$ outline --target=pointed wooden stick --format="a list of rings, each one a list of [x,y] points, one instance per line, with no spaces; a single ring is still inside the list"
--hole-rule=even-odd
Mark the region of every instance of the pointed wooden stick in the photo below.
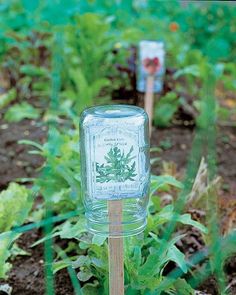
[[[124,264],[123,243],[123,237],[109,237],[109,295],[124,295]],[[109,219],[110,224],[109,229],[110,233],[115,233],[117,234],[122,233],[122,200],[116,200],[112,201],[108,201]]]
[[[146,86],[146,90],[144,100],[144,106],[145,110],[147,113],[149,117],[149,134],[151,137],[152,127],[153,114],[154,98],[154,92],[153,94],[154,88],[154,75],[150,75],[147,77]]]

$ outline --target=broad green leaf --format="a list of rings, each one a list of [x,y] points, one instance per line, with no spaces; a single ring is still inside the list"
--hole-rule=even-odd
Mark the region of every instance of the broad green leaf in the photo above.
[[[85,282],[89,280],[93,275],[91,271],[89,269],[85,268],[80,268],[82,269],[78,272],[77,276],[80,281]]]
[[[92,257],[91,260],[91,264],[92,264],[96,267],[105,269],[103,268],[105,268],[104,261],[101,259],[94,257]]]
[[[99,289],[98,286],[98,282],[96,281],[93,283],[87,283],[82,287],[81,292],[82,290],[82,295],[99,295],[101,294]]]
[[[159,189],[163,186],[167,184],[178,188],[181,189],[183,189],[183,187],[182,183],[178,181],[173,177],[168,175],[158,176],[152,175],[151,178],[151,183],[150,194],[151,196]]]
[[[30,191],[23,186],[16,183],[10,183],[7,189],[2,191],[0,194],[0,250],[0,278],[4,278],[11,267],[11,264],[6,261],[12,255],[21,255],[26,253],[19,250],[18,246],[12,247],[12,245],[15,240],[20,235],[14,232],[9,232],[13,226],[20,226],[24,222],[28,215],[31,209],[32,205],[32,201]]]
[[[161,99],[156,103],[154,111],[154,121],[155,125],[162,127],[168,126],[174,114],[178,108],[180,104],[180,100],[177,96],[175,92],[168,92],[165,96],[161,97]]]
[[[98,246],[102,246],[106,240],[107,238],[107,236],[104,236],[94,235],[92,239],[92,243],[98,245]]]
[[[28,256],[32,255],[28,252],[24,250],[17,245],[17,243],[14,243],[11,249],[11,253],[12,257],[15,257],[19,255],[20,256]]]
[[[8,109],[4,117],[5,120],[9,122],[18,122],[24,119],[38,119],[40,115],[40,111],[29,104],[25,102],[22,102],[24,103],[14,105]]]
[[[98,95],[99,95],[99,94],[102,89],[103,88],[109,86],[111,82],[110,81],[110,80],[103,78],[97,80],[89,87],[91,87],[92,95],[93,99],[94,98]]]
[[[81,216],[76,224],[72,224],[70,220],[65,221],[64,223],[54,228],[52,233],[46,236],[45,236],[34,243],[33,243],[32,247],[36,246],[41,243],[45,242],[47,240],[55,237],[60,236],[61,239],[68,239],[77,238],[83,233],[87,231],[86,226],[86,221],[84,217],[85,216]]]
[[[80,255],[76,260],[72,262],[72,266],[73,268],[77,268],[81,267],[85,265],[89,266],[91,263],[91,261],[89,257],[90,256]]]
[[[16,94],[17,96],[16,89],[14,88],[10,90],[6,93],[0,94],[0,109],[4,108],[5,107],[9,104],[16,99]]]
[[[171,294],[179,294],[179,290],[181,290],[181,295],[194,295],[195,293],[194,289],[192,289],[190,285],[183,279],[180,278],[176,279],[166,277],[164,281],[161,282],[156,290],[152,293],[150,295],[162,294],[162,292],[166,292],[168,289],[170,295]]]
[[[77,223],[73,225],[68,221],[64,223],[61,229],[57,234],[63,239],[68,239],[75,238],[81,234],[81,233],[86,232],[87,232],[86,225],[86,221],[84,217],[80,216],[79,219],[79,221]]]
[[[24,222],[27,217],[32,206],[32,199],[29,190],[23,186],[16,183],[10,183],[7,189],[2,191],[0,194],[0,232],[8,231],[14,226],[19,226]]]
[[[71,265],[71,263],[67,261],[57,261],[53,263],[52,266],[53,274],[57,274],[55,273],[58,272],[58,271],[67,267]]]
[[[181,268],[184,273],[187,273],[187,265],[185,259],[185,255],[174,245],[172,245],[172,246],[168,248],[167,253],[164,259],[161,261],[163,265],[167,262],[169,261],[173,261],[174,262]]]
[[[7,237],[7,238],[2,237],[2,234],[0,234],[1,239],[0,244],[0,278],[5,278],[9,270],[11,269],[11,265],[7,260],[10,256],[11,255],[10,250],[10,246],[13,240],[14,240],[13,236],[12,238]]]
[[[134,289],[130,286],[126,289],[125,294],[130,295],[140,295],[140,291],[139,291],[136,289]]]
[[[192,65],[188,66],[184,67],[186,68],[180,69],[178,71],[177,70],[173,76],[174,79],[176,79],[180,77],[180,76],[187,75],[191,75],[195,77],[200,77],[200,73],[199,66],[197,65]]]
[[[46,68],[40,67],[35,66],[31,64],[27,64],[29,65],[23,65],[20,67],[20,71],[21,73],[31,77],[43,77],[48,75],[48,70]]]
[[[150,250],[153,250],[152,253],[149,254],[144,264],[140,267],[139,266],[138,272],[139,276],[152,276],[158,273],[159,273],[160,269],[160,255],[158,251],[153,248],[150,248]]]
[[[181,295],[192,295],[196,294],[194,289],[192,289],[192,287],[183,279],[180,278],[176,280],[175,281],[173,284],[175,288],[175,289],[178,293],[179,290],[181,290]]]
[[[198,229],[205,234],[209,233],[208,232],[208,230],[205,226],[198,222],[192,219],[190,214],[182,214],[184,215],[180,215],[177,219],[177,221],[183,224],[187,225],[191,225],[196,228]]]
[[[198,222],[192,219],[190,214],[182,214],[182,215],[175,212],[174,213],[174,209],[173,205],[167,205],[169,206],[165,206],[154,218],[154,222],[156,226],[167,222],[172,220],[176,222],[179,222],[185,225],[191,225],[198,229],[202,232],[206,234],[208,231],[206,227]]]

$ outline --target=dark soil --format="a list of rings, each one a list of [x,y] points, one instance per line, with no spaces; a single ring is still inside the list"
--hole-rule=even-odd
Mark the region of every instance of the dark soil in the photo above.
[[[43,143],[46,137],[46,129],[41,122],[29,120],[25,120],[19,123],[7,123],[2,119],[0,119],[0,161],[1,165],[0,174],[0,190],[6,188],[9,182],[13,181],[17,178],[30,177],[34,177],[38,172],[38,168],[43,164],[43,159],[37,156],[28,154],[31,147],[24,145],[20,145],[16,142],[21,139],[27,139]],[[44,266],[43,245],[40,245],[34,248],[30,248],[31,244],[41,237],[40,231],[34,231],[22,235],[18,243],[20,246],[31,254],[30,256],[18,256],[13,262],[13,267],[6,282],[13,287],[13,295],[43,295],[45,291],[43,264]],[[235,212],[236,204],[236,185],[235,181],[236,173],[236,128],[225,127],[219,129],[217,144],[217,149],[219,173],[223,179],[223,186],[221,198],[221,204],[224,208],[227,216],[229,206],[231,209],[230,213]],[[194,129],[181,126],[175,126],[170,128],[160,129],[153,129],[152,146],[160,146],[164,151],[159,155],[163,161],[175,163],[177,172],[179,177],[183,176],[194,135]],[[199,235],[190,229],[187,231],[187,237],[179,247],[184,249],[188,256],[205,246]],[[56,294],[68,295],[73,294],[73,290],[67,270],[62,270],[56,275],[55,284]],[[236,294],[235,286],[236,268],[236,261],[235,257],[227,261],[226,270],[233,294]],[[208,278],[199,289],[209,294],[217,294],[214,278]],[[153,169],[157,174],[163,170],[162,165],[159,161]]]
[[[9,285],[13,287],[12,295],[41,295],[45,294],[44,254],[43,243],[37,246],[32,248],[31,245],[42,237],[42,234],[38,231],[31,231],[30,233],[26,233],[22,235],[18,241],[19,246],[30,254],[29,256],[17,256],[13,262],[14,266],[9,275],[9,277],[6,281]],[[67,295],[74,294],[70,279],[66,269],[64,269],[57,273],[55,277],[55,293],[59,295]],[[0,279],[0,283],[5,281],[1,280]]]
[[[43,160],[40,156],[34,155],[29,154],[28,151],[35,149],[30,146],[26,145],[21,145],[17,143],[20,140],[25,139],[35,141],[39,143],[43,143],[46,137],[46,127],[40,122],[35,121],[31,120],[24,120],[19,123],[7,123],[2,119],[0,119],[0,166],[1,164],[0,175],[0,190],[6,188],[9,182],[14,180],[18,178],[24,178],[33,177],[37,175],[37,169],[43,164]],[[0,113],[0,118],[1,118],[3,113]]]

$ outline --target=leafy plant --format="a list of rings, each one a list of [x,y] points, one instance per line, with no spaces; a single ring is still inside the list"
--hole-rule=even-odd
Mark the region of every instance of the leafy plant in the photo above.
[[[136,157],[132,156],[133,149],[134,151],[133,146],[132,146],[127,154],[125,154],[124,150],[123,152],[117,147],[112,147],[104,158],[105,158],[106,162],[102,164],[96,163],[96,174],[97,172],[96,180],[101,183],[113,181],[114,182],[124,182],[127,180],[134,181],[134,177],[138,174],[135,174],[136,166],[135,161],[133,161],[132,165],[130,162]]]
[[[80,178],[79,149],[78,141],[79,137],[78,133],[78,129],[72,129],[66,132],[60,131],[52,127],[49,132],[48,141],[43,145],[31,141],[25,140],[18,141],[21,144],[26,144],[31,146],[35,149],[29,152],[35,154],[39,154],[45,158],[45,163],[42,168],[41,177],[35,180],[35,189],[44,197],[46,202],[49,203],[56,212],[66,212],[72,210],[78,209],[82,207]]]
[[[1,94],[0,97],[0,109],[4,108],[5,107],[9,104],[16,99],[16,91],[14,88],[10,90],[6,93]]]
[[[121,47],[122,62],[126,62],[128,47],[144,38],[165,39],[167,52],[167,66],[179,69],[174,73],[171,89],[175,89],[160,99],[155,108],[155,124],[159,126],[168,126],[179,105],[183,103],[180,92],[184,91],[199,99],[193,103],[200,113],[196,121],[199,128],[207,139],[213,135],[211,127],[215,125],[217,107],[214,101],[215,82],[221,78],[227,90],[235,91],[235,29],[235,7],[222,4],[209,4],[182,6],[175,0],[170,6],[167,0],[157,5],[155,1],[116,1],[112,4],[108,1],[85,1],[78,7],[78,0],[58,1],[56,6],[48,1],[20,1],[11,0],[0,4],[1,17],[0,48],[1,71],[3,75],[5,93],[0,96],[0,108],[6,106],[15,99],[23,99],[33,97],[48,97],[51,90],[49,78],[53,80],[52,99],[63,115],[63,119],[58,118],[58,113],[54,113],[58,125],[49,128],[49,137],[47,142],[42,145],[28,141],[20,141],[36,148],[30,153],[42,155],[45,159],[40,177],[35,180],[33,189],[43,195],[46,204],[55,214],[79,209],[84,212],[80,196],[79,137],[76,116],[83,108],[100,102],[109,100],[112,89],[116,89],[121,78],[113,66],[119,57],[113,54],[113,50]],[[140,236],[132,237],[125,240],[125,288],[128,295],[178,294],[181,290],[182,295],[193,294],[193,289],[184,279],[166,276],[165,272],[170,261],[174,262],[184,274],[192,266],[176,245],[176,241],[184,237],[173,232],[167,239],[164,234],[168,224],[173,222],[181,226],[186,225],[195,227],[205,235],[208,231],[205,227],[192,219],[190,214],[180,213],[175,203],[162,208],[157,193],[160,189],[169,192],[171,185],[180,190],[186,187],[170,175],[153,176],[151,180],[150,200],[148,208],[148,221],[146,231]],[[57,253],[52,266],[54,273],[65,267],[70,267],[76,270],[79,280],[83,282],[82,293],[87,294],[106,294],[108,289],[107,239],[89,235],[85,230],[85,217],[81,214],[55,226],[52,231],[40,241],[45,241],[55,237],[57,241],[64,240],[65,249],[54,248]],[[0,266],[0,275],[5,276],[10,267],[7,261],[13,252],[13,243],[18,235],[11,228],[22,224],[30,208],[23,187],[11,184],[7,190],[1,193],[0,216]],[[103,164],[96,163],[98,181],[102,183],[112,181],[132,181],[136,174],[136,167],[131,148],[127,155],[118,148],[113,148],[108,153]],[[224,243],[218,243],[215,214],[209,214],[213,221],[209,220],[210,235],[206,239],[211,249],[210,262],[205,269],[207,274],[216,273],[220,282],[223,271],[219,265],[225,258],[225,251],[221,260],[220,250],[226,248]],[[10,108],[4,118],[17,121],[24,117],[37,118],[39,114],[24,103]],[[52,35],[60,30],[61,36],[57,55],[51,54],[49,49],[53,47]],[[209,202],[214,199],[215,191],[206,196]],[[232,239],[228,253],[234,249],[235,239]],[[51,55],[57,66],[51,71]],[[45,260],[46,267],[51,267],[51,261]],[[196,143],[194,149],[200,149]],[[208,157],[212,163],[212,154]],[[127,74],[122,78],[127,81]],[[218,108],[221,113],[226,110]]]
[[[65,27],[65,35],[66,47],[64,51],[64,62],[66,65],[65,70],[62,74],[62,76],[67,75],[67,79],[62,79],[67,82],[65,88],[62,93],[62,98],[70,99],[73,101],[76,112],[79,113],[86,107],[93,105],[101,94],[102,101],[106,101],[110,99],[111,87],[112,86],[109,79],[113,70],[110,64],[113,63],[114,56],[112,52],[113,46],[113,34],[110,33],[110,26],[109,21],[94,13],[86,13],[75,17],[75,22]]]
[[[174,244],[184,236],[180,235],[175,235],[167,242],[161,234],[163,225],[174,219],[178,223],[192,225],[206,234],[207,229],[199,223],[191,219],[190,214],[177,214],[174,210],[174,206],[167,206],[161,210],[157,207],[150,205],[149,209],[148,224],[147,228],[142,235],[125,238],[125,255],[124,259],[125,269],[125,287],[127,294],[161,294],[160,291],[171,292],[177,292],[180,286],[187,291],[184,294],[193,294],[193,289],[186,283],[184,279],[172,279],[167,286],[158,289],[160,284],[165,278],[163,274],[165,268],[170,261],[176,263],[185,274],[188,269],[188,264],[183,253]],[[85,220],[82,216],[78,219],[72,218],[60,225],[56,226],[52,234],[39,241],[40,243],[46,239],[58,236],[63,239],[67,239],[70,241],[72,237],[78,242],[69,242],[68,247],[63,250],[67,255],[67,259],[62,259],[59,255],[55,260],[53,265],[54,273],[66,267],[70,266],[77,271],[77,275],[79,280],[84,283],[82,290],[90,290],[91,294],[107,294],[108,278],[108,246],[106,237],[92,236],[86,232]],[[160,187],[167,184],[181,186],[173,177],[160,177],[156,181]],[[72,252],[74,256],[70,256]]]
[[[47,42],[48,34],[44,33],[34,32],[27,33],[23,31],[18,35],[13,29],[8,27],[5,31],[6,37],[7,54],[4,57],[0,66],[3,78],[7,89],[15,88],[18,100],[24,100],[35,96],[40,97],[44,96],[49,97],[49,80],[48,67],[50,66],[49,61],[49,55],[47,47]]]
[[[154,121],[155,125],[162,127],[164,127],[168,126],[174,114],[177,110],[179,105],[180,105],[180,101],[178,98],[176,93],[174,92],[169,92],[164,96],[156,103],[154,113]]]
[[[7,261],[14,252],[13,242],[20,236],[13,231],[10,235],[8,231],[9,231],[15,226],[20,226],[24,222],[28,215],[32,207],[32,198],[29,190],[22,186],[16,183],[10,183],[7,189],[2,191],[0,194],[1,203],[0,201],[0,278],[4,278],[11,267],[11,264]]]
[[[4,116],[4,119],[9,122],[18,122],[24,119],[38,119],[40,115],[40,114],[39,110],[35,108],[31,105],[29,103],[23,102],[20,104],[16,104],[10,107],[7,111]]]

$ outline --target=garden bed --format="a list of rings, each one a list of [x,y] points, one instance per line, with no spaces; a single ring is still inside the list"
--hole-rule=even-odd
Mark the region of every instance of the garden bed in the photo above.
[[[23,138],[37,141],[44,142],[46,138],[46,130],[39,121],[29,120],[25,120],[15,124],[11,123],[6,126],[6,122],[1,119],[0,124],[1,131],[0,136],[0,150],[5,152],[2,156],[9,157],[3,163],[0,173],[1,187],[5,188],[11,180],[21,177],[34,177],[37,173],[37,169],[43,164],[42,159],[38,156],[28,154],[29,147],[20,145],[16,142]],[[30,246],[42,236],[41,230],[35,230],[24,234],[19,239],[18,244],[21,248],[28,252],[30,256],[18,256],[13,262],[13,267],[6,282],[13,287],[13,291],[12,295],[19,295],[44,294],[45,287],[44,268],[44,256],[42,244],[33,248]],[[178,179],[183,177],[194,135],[194,129],[181,126],[175,126],[167,128],[154,128],[152,135],[151,144],[153,147],[158,146],[162,148],[160,156],[162,162],[157,162],[152,169],[154,173],[159,174],[163,172],[162,161],[172,162],[173,172]],[[222,231],[225,231],[231,220],[231,213],[236,207],[235,184],[236,168],[236,157],[235,159],[236,147],[234,144],[236,136],[236,129],[231,127],[219,128],[217,144],[217,149],[219,168],[219,175],[223,177],[224,185],[220,197],[219,202],[222,214]],[[198,232],[191,227],[180,233],[188,234],[178,246],[185,253],[187,257],[197,251],[203,249],[204,245]],[[56,295],[73,294],[73,288],[66,269],[56,273],[55,282]],[[236,258],[232,256],[227,263],[226,270],[229,284],[232,283],[231,289],[233,293],[236,292],[236,287],[234,282],[236,273]],[[211,278],[205,281],[198,289],[212,295],[218,294],[215,279]],[[173,269],[174,265],[170,265],[169,271]],[[22,162],[24,165],[17,164]]]
[[[11,295],[46,294],[54,269],[55,295],[75,293],[67,269],[76,284],[80,284],[84,295],[103,295],[108,289],[108,243],[87,232],[82,197],[83,167],[80,163],[79,136],[79,114],[87,107],[101,104],[120,103],[147,106],[139,86],[151,81],[155,72],[160,92],[155,94],[155,103],[152,108],[154,125],[151,141],[152,173],[149,196],[147,225],[141,240],[135,236],[125,240],[125,282],[128,294],[176,294],[180,295],[236,293],[236,253],[235,249],[236,203],[236,134],[235,57],[236,7],[215,1],[197,3],[160,1],[160,5],[154,5],[153,1],[116,1],[108,5],[106,1],[86,1],[80,6],[77,1],[59,1],[55,6],[46,1],[22,1],[11,0],[1,2],[0,61],[0,198],[0,290],[4,282],[14,288]],[[44,225],[51,214],[58,221],[53,223],[54,257],[50,257],[51,242],[33,244],[45,236]],[[143,40],[156,40],[155,56],[141,55]],[[127,168],[133,173],[138,165],[134,162],[130,168],[123,149]],[[202,260],[192,262],[192,256],[198,252]],[[123,174],[114,163],[116,175]],[[110,163],[120,162],[117,155]],[[217,131],[216,143],[213,135]]]

